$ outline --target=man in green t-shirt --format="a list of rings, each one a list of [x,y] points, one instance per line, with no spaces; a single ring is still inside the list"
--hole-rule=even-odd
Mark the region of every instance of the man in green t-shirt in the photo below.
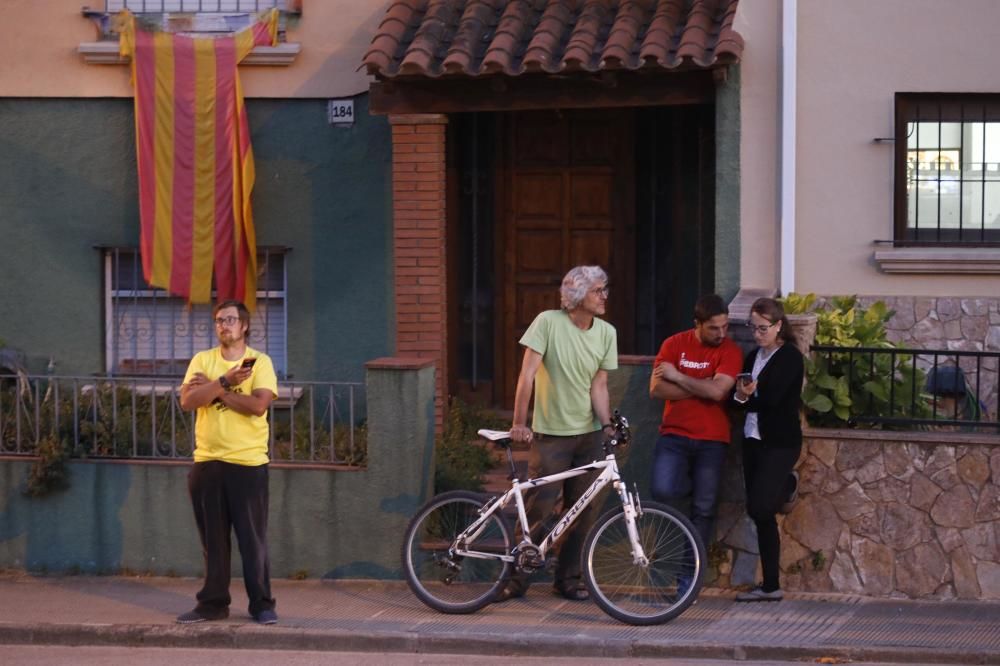
[[[545,311],[538,315],[519,341],[526,348],[516,389],[511,439],[531,443],[528,478],[554,474],[604,458],[602,440],[604,432],[611,433],[607,372],[618,368],[616,328],[597,316],[604,315],[608,295],[607,274],[598,266],[578,266],[566,273],[560,289],[561,309]],[[595,499],[579,517],[560,548],[554,580],[556,593],[573,600],[588,599],[587,589],[582,583],[580,561],[584,535],[597,517],[599,504]],[[527,496],[526,507],[533,542],[537,543],[543,532],[542,523],[552,512],[562,490],[564,508],[572,506],[593,481],[595,473],[536,488]],[[527,574],[518,574],[513,577],[499,597],[500,601],[524,595],[528,587]],[[527,416],[532,387],[535,395],[532,425],[528,427]]]
[[[187,624],[227,618],[229,613],[230,593],[231,532],[235,531],[241,557],[250,615],[259,624],[276,624],[275,601],[271,593],[266,535],[268,518],[268,409],[277,392],[277,382],[271,358],[246,344],[250,329],[250,313],[239,301],[225,301],[214,308],[213,315],[219,346],[196,354],[189,365],[181,391],[181,408],[187,411],[197,410],[195,438],[194,464],[189,474],[188,485],[205,560],[205,580],[194,609],[179,616],[177,622]]]

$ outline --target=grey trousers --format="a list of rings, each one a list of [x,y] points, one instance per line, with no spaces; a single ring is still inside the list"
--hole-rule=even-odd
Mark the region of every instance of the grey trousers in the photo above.
[[[553,474],[603,459],[603,433],[599,431],[575,436],[554,436],[535,433],[530,452],[528,474],[532,478]],[[534,489],[525,493],[526,512],[531,531],[532,542],[537,545],[551,526],[549,519],[562,495],[562,510],[570,508],[597,477],[597,471]],[[554,579],[555,585],[561,589],[578,585],[581,574],[581,556],[586,534],[598,517],[603,501],[603,492],[579,516],[572,527],[562,537]],[[517,572],[508,583],[512,591],[523,593],[528,587],[528,575]]]

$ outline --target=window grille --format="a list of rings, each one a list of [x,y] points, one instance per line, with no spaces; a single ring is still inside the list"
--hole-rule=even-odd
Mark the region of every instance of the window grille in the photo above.
[[[103,10],[84,8],[83,14],[96,21],[104,40],[118,39],[112,17],[125,8],[141,17],[144,23],[158,24],[161,30],[174,33],[231,33],[249,26],[257,14],[275,7],[280,11],[278,25],[278,42],[284,42],[287,17],[301,15],[301,0],[105,0]]]
[[[257,13],[275,7],[282,11],[290,10],[297,0],[105,0],[105,12],[114,13],[126,8],[136,14],[176,12],[181,13]]]
[[[1000,95],[933,95],[900,93],[896,97],[895,240],[920,244],[996,244],[1000,239]]]
[[[212,304],[189,305],[182,299],[168,295],[164,290],[149,286],[144,280],[139,252],[134,248],[109,248],[104,251],[106,370],[109,375],[168,376],[183,375],[193,354],[218,344],[211,315]],[[287,315],[285,250],[280,248],[258,248],[257,308],[251,316],[249,346],[270,355],[279,378],[287,375]]]

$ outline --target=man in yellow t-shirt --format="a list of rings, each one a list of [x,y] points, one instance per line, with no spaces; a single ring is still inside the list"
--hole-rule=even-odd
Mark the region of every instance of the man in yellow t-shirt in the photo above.
[[[607,372],[618,367],[616,328],[602,319],[609,293],[607,274],[599,266],[577,266],[566,273],[560,289],[561,309],[545,311],[538,315],[519,341],[525,349],[516,389],[511,437],[514,441],[531,442],[528,474],[530,478],[562,472],[603,458],[603,436],[612,432]],[[560,548],[554,576],[554,592],[570,600],[585,600],[589,595],[581,580],[580,562],[584,536],[597,517],[600,502],[595,499],[579,517]],[[564,509],[572,506],[596,478],[594,472],[534,489],[526,498],[526,509],[534,543],[538,543],[544,531],[542,523],[552,512],[562,491]],[[528,587],[528,575],[523,572],[513,575],[497,600],[502,601],[524,595]],[[535,395],[532,425],[527,425],[528,409],[533,388]]]
[[[235,532],[242,559],[244,580],[249,601],[249,614],[260,624],[276,624],[275,601],[271,594],[266,534],[268,518],[268,409],[277,392],[277,382],[271,358],[247,346],[251,317],[245,305],[237,301],[224,301],[214,308],[213,315],[219,346],[196,354],[188,367],[181,390],[181,407],[187,411],[197,410],[194,464],[189,474],[189,491],[205,559],[205,580],[194,609],[179,616],[176,622],[186,624],[227,618],[231,600],[229,589],[230,582],[231,532]]]

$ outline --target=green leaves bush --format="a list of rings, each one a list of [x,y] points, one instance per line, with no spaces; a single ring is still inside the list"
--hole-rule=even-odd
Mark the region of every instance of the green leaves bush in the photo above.
[[[913,356],[909,354],[869,353],[815,352],[806,358],[806,384],[802,396],[809,425],[832,427],[856,426],[860,422],[881,417],[927,418],[931,412],[921,392],[925,384],[925,373],[914,365]],[[812,311],[817,315],[816,345],[848,348],[894,349],[895,345],[888,340],[885,326],[895,313],[883,301],[876,301],[866,308],[860,305],[856,296],[833,297],[821,307],[816,307],[816,295],[793,294],[782,300],[787,314],[800,314]]]
[[[494,466],[494,459],[489,447],[478,437],[477,432],[481,428],[507,430],[510,421],[505,421],[489,410],[470,405],[457,398],[452,398],[442,436],[435,441],[435,493],[458,489],[480,491],[483,487],[482,475]]]

